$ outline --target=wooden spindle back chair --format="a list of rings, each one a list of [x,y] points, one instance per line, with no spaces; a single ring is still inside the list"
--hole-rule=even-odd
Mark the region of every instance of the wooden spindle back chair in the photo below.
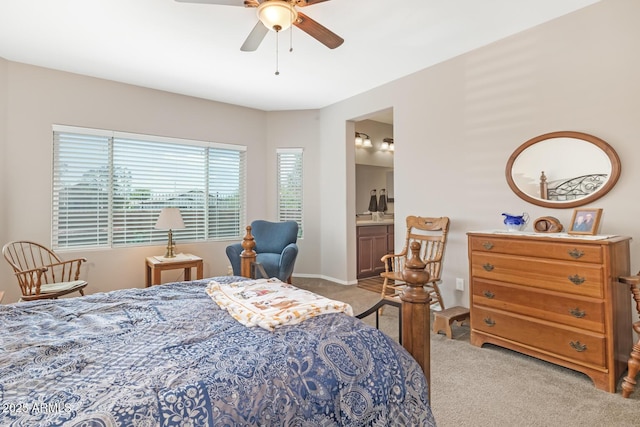
[[[12,267],[20,286],[22,294],[21,301],[41,299],[54,299],[70,293],[77,292],[84,296],[83,289],[87,286],[87,282],[79,279],[82,264],[87,261],[85,257],[64,261],[51,250],[40,244],[28,241],[14,241],[6,244],[2,250],[3,256]]]
[[[438,304],[443,311],[445,307],[438,286],[441,279],[442,262],[446,245],[450,222],[448,217],[430,217],[408,216],[406,220],[407,230],[405,244],[402,252],[395,254],[389,254],[382,257],[386,272],[381,273],[381,277],[384,278],[381,297],[390,300],[399,300],[399,295],[405,284],[402,277],[402,273],[409,256],[412,241],[420,243],[419,257],[426,263],[426,270],[431,277],[425,286],[431,297],[431,305]]]

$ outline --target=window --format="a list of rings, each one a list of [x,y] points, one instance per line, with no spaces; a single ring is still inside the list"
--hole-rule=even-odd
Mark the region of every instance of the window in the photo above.
[[[303,150],[299,148],[292,149],[277,149],[278,211],[277,213],[279,221],[293,220],[297,222],[299,227],[298,232],[298,238],[303,238]]]
[[[174,231],[174,239],[184,241],[240,239],[244,222],[245,202],[245,155],[246,147],[89,129],[54,126],[53,205],[52,247],[57,248],[96,247],[118,247],[145,244],[163,243],[166,239],[166,230],[155,230],[154,226],[162,207],[179,207],[187,229]]]

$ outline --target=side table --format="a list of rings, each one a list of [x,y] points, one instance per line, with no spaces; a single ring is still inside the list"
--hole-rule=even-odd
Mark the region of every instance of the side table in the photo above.
[[[196,267],[196,279],[198,280],[203,278],[203,259],[197,256],[189,254],[180,254],[173,258],[168,258],[151,256],[146,258],[146,287],[149,287],[153,285],[159,285],[161,282],[161,272],[167,270],[184,269],[184,281],[191,281],[191,269]]]

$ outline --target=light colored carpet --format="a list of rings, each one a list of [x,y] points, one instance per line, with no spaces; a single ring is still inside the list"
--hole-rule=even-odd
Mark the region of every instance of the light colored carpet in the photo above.
[[[618,383],[618,394],[608,393],[595,388],[590,378],[583,374],[493,345],[485,345],[481,348],[470,345],[468,326],[453,326],[453,339],[449,340],[442,334],[431,334],[431,389],[432,409],[439,427],[455,426],[492,427],[510,426],[525,427],[581,427],[600,426],[613,427],[640,426],[640,387],[627,399],[622,398]],[[328,297],[350,303],[356,314],[364,311],[378,300],[378,294],[356,286],[345,286],[318,279],[294,279],[294,285],[307,289]],[[396,307],[386,307],[380,322],[380,329],[397,340],[398,334],[398,315]],[[374,315],[365,321],[374,326]]]

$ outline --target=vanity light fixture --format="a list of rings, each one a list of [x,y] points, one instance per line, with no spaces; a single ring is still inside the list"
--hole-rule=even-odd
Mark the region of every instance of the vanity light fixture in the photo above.
[[[372,148],[372,143],[370,137],[366,134],[360,132],[356,132],[355,135],[356,136],[355,141],[355,145],[358,147]]]
[[[393,138],[384,138],[380,148],[382,152],[383,151],[395,151],[394,146],[394,142]]]

